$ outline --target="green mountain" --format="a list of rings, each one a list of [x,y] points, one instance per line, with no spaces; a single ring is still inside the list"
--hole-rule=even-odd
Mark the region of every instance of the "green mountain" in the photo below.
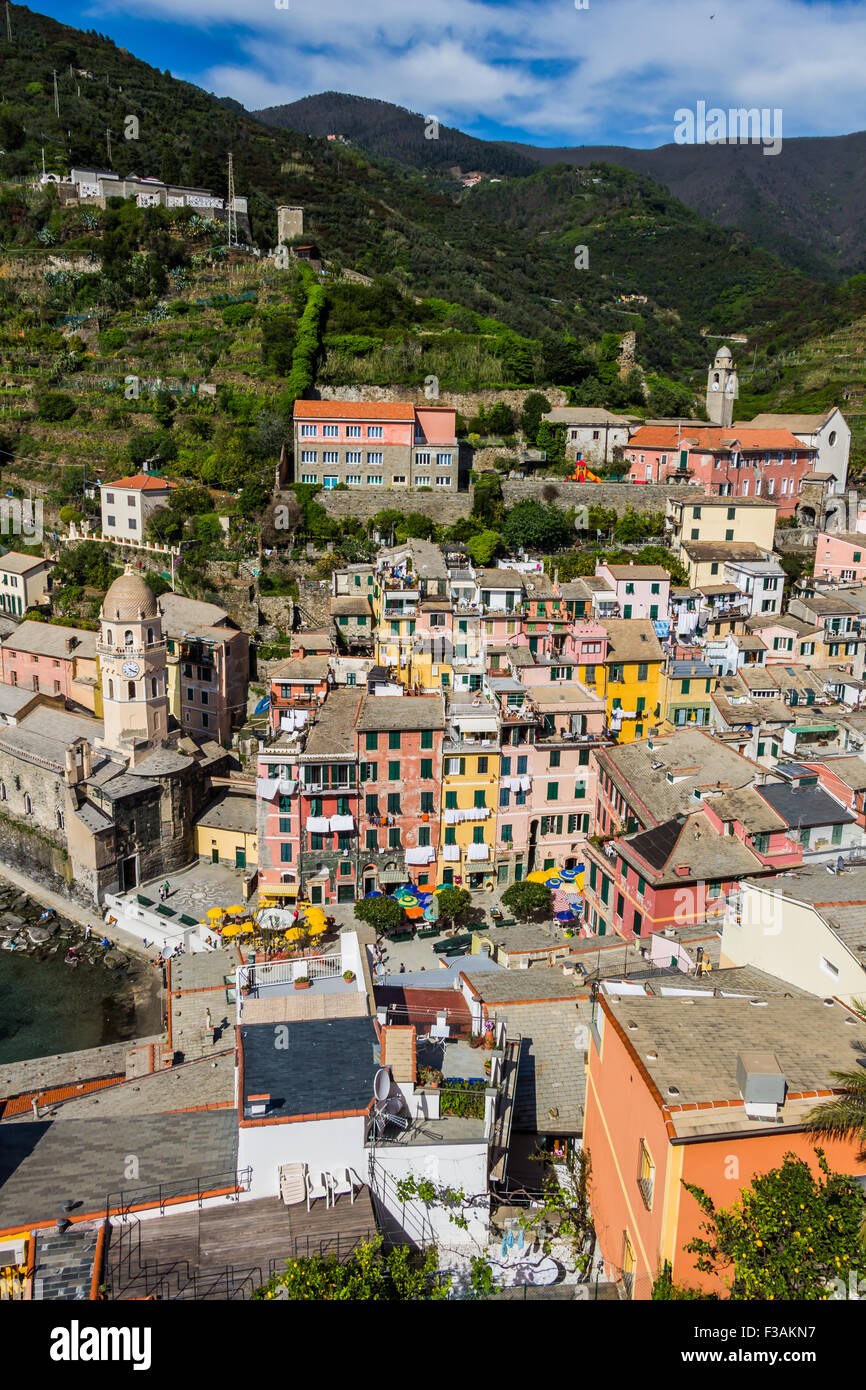
[[[439,141],[425,138],[425,117],[390,103],[336,93],[323,93],[254,113],[267,124],[317,135],[342,134],[373,155],[444,175],[452,165],[496,177],[527,174],[538,168],[562,163],[582,167],[597,163],[612,164],[649,177],[703,217],[721,227],[737,229],[757,245],[811,276],[838,280],[866,268],[866,131],[835,137],[785,139],[780,153],[768,158],[757,145],[669,145],[647,150],[618,146],[547,147],[476,139],[454,128],[440,127]]]

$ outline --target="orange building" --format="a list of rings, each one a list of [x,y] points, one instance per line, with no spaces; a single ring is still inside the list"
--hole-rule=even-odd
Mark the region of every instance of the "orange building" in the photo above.
[[[760,972],[737,970],[713,973],[713,984],[732,992],[723,996],[696,988],[678,996],[640,995],[617,997],[610,983],[595,1002],[589,1047],[584,1143],[592,1158],[591,1203],[605,1271],[630,1299],[649,1300],[656,1275],[669,1263],[674,1283],[722,1292],[718,1280],[697,1271],[685,1246],[699,1233],[704,1216],[683,1183],[700,1185],[720,1208],[731,1207],[754,1176],[779,1166],[789,1151],[809,1162],[816,1173],[815,1142],[807,1132],[806,1115],[829,1095],[830,1072],[850,1070],[866,1040],[866,1023],[842,1004],[784,992],[782,982]],[[858,1159],[856,1141],[822,1140],[830,1168],[866,1180],[866,1163]]]

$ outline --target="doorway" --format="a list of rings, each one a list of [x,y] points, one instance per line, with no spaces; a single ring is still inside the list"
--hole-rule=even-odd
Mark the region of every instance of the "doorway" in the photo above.
[[[310,899],[312,905],[322,905],[323,901],[323,892],[321,884],[315,884],[311,886]]]
[[[131,856],[121,860],[121,891],[125,892],[135,888],[138,884],[138,871],[137,856]]]
[[[246,852],[245,847],[236,847],[235,858],[235,865],[236,869],[246,869]]]

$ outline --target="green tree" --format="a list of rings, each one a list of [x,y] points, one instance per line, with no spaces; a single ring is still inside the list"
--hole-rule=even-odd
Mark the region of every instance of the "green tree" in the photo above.
[[[149,517],[147,523],[147,533],[150,538],[160,544],[167,545],[176,545],[183,536],[184,526],[184,520],[182,514],[170,506],[163,506],[156,509]]]
[[[463,920],[466,916],[472,904],[472,896],[468,889],[449,887],[443,887],[437,895],[439,907],[439,922],[453,925]]]
[[[398,1246],[387,1252],[382,1250],[382,1236],[363,1243],[346,1258],[340,1259],[335,1255],[316,1255],[286,1261],[286,1273],[275,1275],[252,1295],[256,1300],[327,1301],[437,1301],[448,1297],[450,1278],[436,1275],[437,1259],[435,1248],[417,1256],[407,1245]]]
[[[253,478],[245,482],[239,495],[237,504],[240,515],[248,519],[263,513],[267,505],[270,493],[261,479]]]
[[[170,429],[174,422],[176,410],[176,404],[170,393],[163,389],[158,392],[154,400],[153,415],[159,426],[164,429]]]
[[[509,435],[513,434],[515,427],[514,411],[505,402],[497,401],[491,408],[486,417],[487,428],[490,433],[502,435]]]
[[[490,565],[498,552],[502,549],[502,538],[497,531],[485,529],[468,538],[466,543],[468,552],[474,564],[480,567],[486,567]]]
[[[520,420],[521,428],[528,443],[532,445],[536,444],[537,433],[543,416],[551,410],[551,404],[547,397],[538,392],[530,392],[524,400]]]
[[[651,416],[672,418],[682,417],[691,418],[694,413],[694,397],[687,388],[669,379],[658,376],[647,377],[649,389],[647,404]]]
[[[471,517],[491,529],[500,529],[504,516],[504,508],[501,477],[493,470],[488,470],[475,475]]]
[[[364,898],[354,904],[354,913],[357,919],[374,928],[378,936],[400,926],[404,918],[403,910],[394,898],[383,896],[376,898]]]
[[[541,916],[550,916],[552,911],[552,901],[550,889],[543,884],[528,879],[510,884],[502,894],[502,903],[511,910],[518,920],[525,921]]]
[[[780,1167],[755,1176],[738,1201],[726,1209],[717,1209],[709,1195],[697,1185],[682,1182],[708,1220],[700,1224],[702,1233],[683,1248],[696,1256],[695,1268],[718,1279],[727,1287],[730,1300],[817,1301],[830,1298],[838,1278],[847,1290],[849,1271],[859,1269],[864,1255],[860,1232],[864,1209],[863,1193],[855,1178],[832,1172],[821,1149],[815,1149],[819,1174],[814,1176],[808,1162],[789,1151]]]
[[[552,505],[544,505],[528,497],[517,503],[508,511],[502,529],[503,539],[510,550],[554,551],[571,544],[575,533],[566,513]]]

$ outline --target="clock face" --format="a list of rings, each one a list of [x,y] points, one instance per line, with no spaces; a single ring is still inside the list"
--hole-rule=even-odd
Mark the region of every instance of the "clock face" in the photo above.
[[[134,677],[138,676],[140,668],[137,662],[133,661],[125,661],[122,666],[122,674],[127,677]]]

